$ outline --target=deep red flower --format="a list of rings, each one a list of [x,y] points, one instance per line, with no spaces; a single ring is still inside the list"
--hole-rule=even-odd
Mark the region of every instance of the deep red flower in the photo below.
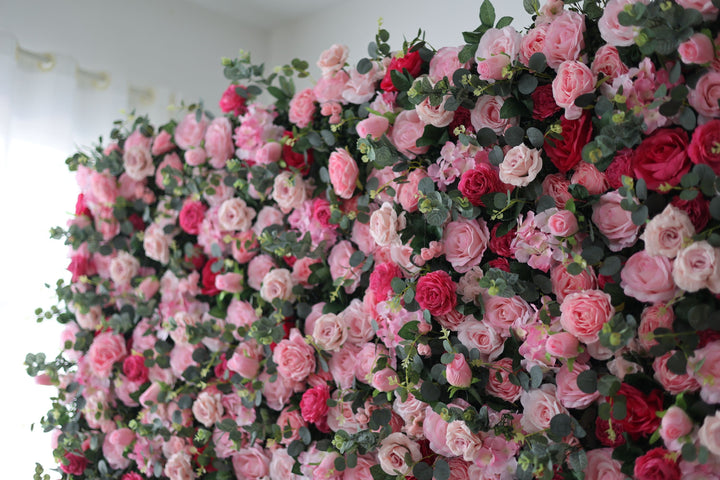
[[[299,170],[303,176],[307,174],[314,160],[313,150],[309,149],[303,153],[294,151],[292,146],[283,141],[282,154],[283,159],[289,168],[293,168]],[[294,138],[292,132],[288,131],[284,131],[283,139],[287,138],[291,139]]]
[[[220,274],[224,272],[224,266],[220,271],[216,272],[212,272],[212,266],[218,259],[214,258],[210,258],[205,264],[202,270],[201,275],[201,282],[202,284],[201,293],[205,295],[212,296],[219,294],[220,290],[215,286],[215,279],[219,273]]]
[[[658,191],[662,185],[677,186],[680,180],[691,168],[691,163],[688,154],[689,141],[687,132],[681,128],[663,128],[657,130],[643,140],[633,153],[632,162],[632,168],[635,178],[641,178],[645,180],[648,189]]]
[[[617,394],[626,397],[626,408],[627,412],[625,418],[621,420],[613,420],[621,425],[624,431],[628,432],[633,439],[635,439],[652,434],[660,426],[661,418],[657,416],[657,412],[663,411],[662,393],[658,390],[654,390],[647,395],[640,390],[624,382]]]
[[[128,221],[133,225],[133,229],[136,231],[144,231],[146,227],[146,225],[142,218],[138,214],[134,213],[132,213],[132,214],[128,216]]]
[[[465,171],[462,175],[457,189],[475,206],[484,206],[481,196],[494,192],[499,192],[504,190],[504,184],[500,181],[498,172],[490,165],[486,163],[479,163],[472,169]]]
[[[679,197],[675,197],[670,203],[678,208],[679,208],[687,213],[697,232],[701,232],[706,226],[710,219],[709,202],[703,195],[699,194],[692,200],[684,200]]]
[[[64,457],[68,463],[61,462],[60,467],[62,471],[70,475],[82,475],[87,466],[88,460],[83,456],[79,455],[69,452],[67,452]]]
[[[625,444],[626,440],[623,434],[624,430],[622,425],[618,422],[613,420],[611,429],[610,424],[607,420],[604,420],[598,416],[595,421],[595,436],[604,446],[615,447]]]
[[[401,57],[394,56],[391,60],[384,77],[380,85],[381,89],[387,92],[394,92],[398,90],[392,82],[391,73],[393,71],[397,71],[401,73],[406,69],[412,77],[416,77],[420,73],[422,66],[422,60],[418,51],[406,52]]]
[[[464,107],[460,106],[455,112],[452,122],[448,125],[448,129],[450,136],[454,139],[458,138],[454,133],[457,127],[464,126],[466,133],[476,133],[471,121],[471,115],[470,110]]]
[[[145,358],[141,355],[134,354],[126,357],[123,362],[123,373],[130,381],[144,383],[148,378],[148,369],[145,364]]]
[[[561,119],[562,134],[562,139],[546,139],[544,146],[544,150],[552,162],[561,173],[565,173],[575,167],[582,158],[582,148],[592,140],[592,121],[589,113],[585,112],[578,120],[569,120],[563,115]]]
[[[438,270],[429,273],[421,277],[417,284],[415,298],[422,309],[426,309],[434,316],[446,314],[453,310],[457,304],[456,289],[456,285],[448,273]]]
[[[537,120],[545,120],[561,110],[561,109],[555,102],[552,90],[552,84],[545,84],[537,87],[531,95],[533,102],[533,118]]]
[[[237,89],[244,89],[245,87],[232,84],[228,87],[222,95],[219,104],[220,109],[225,113],[232,112],[237,116],[243,115],[247,112],[246,99],[237,93]]]
[[[633,473],[636,480],[679,480],[681,477],[681,472],[679,466],[679,454],[671,452],[662,447],[658,447],[651,450],[636,460]]]

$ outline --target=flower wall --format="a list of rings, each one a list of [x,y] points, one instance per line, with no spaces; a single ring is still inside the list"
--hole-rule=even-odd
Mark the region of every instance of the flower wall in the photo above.
[[[41,425],[55,434],[54,452],[62,478],[171,479],[473,479],[720,478],[720,318],[717,295],[720,291],[720,69],[717,1],[650,2],[624,0],[538,3],[526,0],[534,25],[518,31],[486,1],[480,7],[480,25],[458,46],[432,46],[419,35],[391,52],[388,32],[381,28],[357,65],[347,65],[348,49],[335,43],[316,61],[322,75],[311,88],[295,91],[293,77],[308,77],[309,63],[296,59],[268,74],[247,55],[222,61],[230,85],[219,100],[224,116],[214,117],[198,103],[180,122],[154,126],[147,117],[116,124],[109,140],[67,159],[81,190],[74,219],[52,233],[71,247],[72,283],[57,282],[58,305],[37,315],[64,323],[64,352],[56,359],[28,354],[27,372],[58,391]],[[256,100],[264,91],[275,99],[271,106]]]

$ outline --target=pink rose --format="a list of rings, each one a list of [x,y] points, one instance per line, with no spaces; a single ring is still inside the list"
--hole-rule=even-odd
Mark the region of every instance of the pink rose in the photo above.
[[[249,341],[242,342],[236,347],[231,357],[227,362],[227,369],[238,374],[242,377],[248,379],[252,379],[256,377],[259,371],[262,358],[262,350],[253,339]]]
[[[697,127],[693,133],[691,142],[687,153],[694,164],[702,164],[709,165],[717,175],[720,171],[720,151],[717,147],[720,142],[720,119],[715,119]],[[695,202],[703,202],[702,196],[697,196]]]
[[[188,165],[193,166],[198,166],[202,165],[206,162],[207,158],[207,154],[203,148],[193,148],[193,149],[185,151],[184,156],[185,161]]]
[[[385,117],[371,114],[365,119],[360,121],[356,126],[357,135],[361,138],[367,138],[369,136],[376,140],[380,139],[387,131],[389,127],[389,120]]]
[[[469,349],[476,348],[484,360],[491,361],[499,357],[503,350],[504,344],[504,338],[495,328],[488,324],[477,320],[473,317],[467,316],[457,329],[458,340]]]
[[[575,100],[579,97],[585,94],[594,92],[597,79],[591,70],[584,63],[574,60],[566,60],[560,64],[557,70],[557,75],[552,83],[553,96],[557,105],[565,109],[565,117],[569,120],[579,119],[582,114],[582,109],[575,105]]]
[[[87,356],[92,371],[101,378],[108,378],[112,372],[113,365],[118,362],[124,359],[127,354],[127,351],[124,337],[110,331],[106,331],[95,336],[89,349]]]
[[[674,440],[676,440],[685,435],[687,435],[693,430],[693,422],[684,410],[677,406],[674,405],[669,407],[662,418],[660,426],[660,434],[667,447]]]
[[[262,447],[256,446],[245,448],[241,448],[237,454],[232,456],[233,469],[236,476],[237,480],[260,480],[268,477],[269,471],[270,458],[267,452]]]
[[[231,242],[230,241],[232,256],[239,264],[244,264],[248,262],[257,255],[257,250],[259,246],[255,232],[250,230],[243,232],[239,232],[233,236]]]
[[[349,73],[349,78],[342,93],[342,96],[345,102],[355,104],[361,104],[370,101],[376,94],[375,88],[378,79],[382,78],[384,74],[383,67],[383,63],[379,62],[373,62],[371,70],[364,74],[359,73],[356,69],[351,69]]]
[[[348,329],[348,342],[359,345],[369,341],[374,337],[375,333],[372,326],[373,317],[367,307],[358,299],[353,299],[347,307],[341,313],[344,322]]]
[[[292,473],[292,471],[295,461],[287,452],[287,449],[281,448],[276,448],[278,449],[271,450],[272,456],[269,466],[269,475],[271,479],[300,480],[300,476]]]
[[[164,190],[170,186],[173,182],[179,186],[183,185],[182,173],[183,167],[180,158],[176,153],[173,153],[165,156],[158,166],[155,175],[155,184],[160,188]],[[177,172],[170,171],[175,169]]]
[[[484,300],[485,312],[483,321],[492,327],[502,336],[507,338],[512,335],[511,330],[521,328],[530,321],[535,312],[533,308],[524,300],[520,296],[506,297],[488,295]]]
[[[316,101],[322,105],[330,103],[335,103],[344,102],[342,94],[349,79],[348,74],[344,71],[340,70],[332,74],[323,76],[318,80],[313,89]]]
[[[474,107],[471,111],[471,123],[475,130],[478,131],[483,128],[489,128],[499,135],[502,135],[507,128],[517,124],[517,118],[506,119],[500,117],[500,111],[504,103],[504,97],[487,95],[481,95],[478,99]]]
[[[577,338],[570,333],[566,332],[559,332],[549,335],[546,341],[545,346],[546,351],[552,356],[564,359],[573,358],[579,355],[579,349],[578,351],[579,344]]]
[[[636,3],[639,0],[610,0],[604,8],[602,17],[598,20],[598,25],[602,39],[607,43],[613,46],[630,46],[634,44],[634,40],[639,30],[638,27],[621,25],[618,20],[618,14],[623,11],[626,6]],[[647,1],[643,0],[642,3],[647,3]]]
[[[412,466],[407,464],[406,457],[414,463],[419,461],[422,457],[419,445],[415,442],[411,440],[405,435],[401,433],[392,433],[381,441],[380,447],[377,452],[378,461],[383,471],[389,475],[406,475],[410,473]]]
[[[556,393],[557,398],[564,407],[578,409],[585,409],[599,398],[600,394],[598,391],[591,394],[586,393],[580,390],[577,383],[577,379],[580,374],[585,371],[590,370],[590,367],[586,364],[575,362],[571,371],[567,365],[563,365],[556,374],[556,382],[557,386]]]
[[[223,168],[227,160],[233,156],[234,152],[234,146],[232,136],[232,127],[230,121],[227,117],[215,117],[207,128],[205,135],[205,149],[206,153],[210,158],[210,164],[215,168]]]
[[[446,436],[447,446],[454,456],[458,456],[469,462],[475,461],[480,454],[482,446],[482,440],[478,434],[472,433],[466,423],[461,420],[454,420],[447,425]]]
[[[610,321],[615,312],[611,304],[609,295],[600,290],[588,290],[583,292],[574,292],[565,297],[560,307],[561,312],[560,321],[563,328],[584,343],[592,343],[598,340],[598,335],[604,324]]]
[[[695,233],[695,229],[690,218],[687,213],[674,206],[669,203],[662,212],[651,219],[646,225],[645,231],[641,237],[645,243],[645,249],[648,254],[653,256],[660,255],[671,259],[675,257],[685,244],[689,242]]]
[[[260,295],[266,302],[271,302],[275,299],[279,299],[288,301],[292,301],[295,297],[292,291],[294,284],[291,273],[288,269],[282,268],[277,268],[270,271],[264,276],[260,290]]]
[[[575,234],[578,230],[578,224],[576,216],[573,212],[566,210],[560,210],[548,218],[548,227],[552,235],[560,237],[566,237]]]
[[[396,371],[391,368],[387,367],[372,374],[372,378],[370,383],[372,387],[382,392],[390,392],[396,389],[399,385],[399,377]]]
[[[328,162],[328,168],[330,181],[336,194],[341,198],[347,199],[351,199],[358,179],[359,171],[357,164],[347,150],[338,148],[330,156]]]
[[[696,33],[678,47],[678,52],[682,61],[687,64],[705,64],[711,62],[715,56],[715,51],[711,38],[702,33]]]
[[[445,109],[445,103],[449,97],[447,95],[440,104],[436,106],[432,105],[428,96],[421,102],[415,106],[415,110],[421,122],[440,128],[446,127],[453,121],[455,112]]]
[[[638,327],[637,338],[639,346],[646,351],[659,343],[654,336],[654,331],[659,328],[671,330],[675,317],[674,312],[671,306],[661,303],[659,303],[645,308],[641,314],[640,323]]]
[[[164,233],[162,228],[157,224],[153,222],[146,230],[143,239],[143,248],[147,257],[157,261],[163,264],[168,264],[170,257],[170,252],[169,248],[171,240]]]
[[[520,423],[524,431],[528,433],[535,433],[550,428],[550,422],[555,415],[563,413],[567,414],[567,410],[561,405],[556,397],[556,385],[544,384],[538,389],[523,392],[520,398],[524,411]]]
[[[551,21],[547,30],[543,44],[543,52],[545,55],[547,63],[551,68],[556,69],[565,61],[572,61],[576,60],[580,57],[580,53],[585,47],[584,39],[585,25],[585,19],[584,15],[570,11],[564,11]]]
[[[306,343],[299,331],[293,327],[288,338],[281,341],[276,347],[273,353],[273,360],[277,365],[278,372],[283,376],[295,381],[300,381],[305,380],[310,373],[314,372],[316,366],[314,349]]]
[[[475,57],[478,61],[477,69],[481,79],[486,80],[499,80],[503,78],[503,69],[512,63],[518,56],[520,48],[521,36],[512,26],[507,26],[501,29],[490,28],[482,35],[475,54]]]
[[[709,415],[705,417],[703,423],[698,432],[698,439],[701,445],[705,446],[710,452],[716,456],[720,456],[720,413],[716,412],[713,416]]]
[[[587,451],[587,466],[584,471],[586,480],[625,480],[627,477],[621,470],[622,465],[619,461],[612,458],[613,449],[609,448],[603,448],[599,449],[594,449]]]
[[[244,278],[242,274],[234,273],[230,273],[220,274],[215,277],[215,288],[222,291],[233,293],[241,293],[244,289]]]
[[[449,384],[455,387],[466,388],[470,386],[472,379],[472,372],[468,363],[463,354],[455,354],[453,361],[446,366],[446,377]]]
[[[720,403],[720,382],[716,379],[720,378],[720,341],[714,341],[701,348],[694,351],[692,356],[688,357],[687,368],[687,373],[700,384],[700,396],[703,401],[711,404]]]
[[[126,448],[130,446],[137,436],[133,431],[128,428],[120,428],[106,435],[103,442],[102,450],[104,456],[111,468],[119,470],[123,470],[130,466],[131,460],[123,455]]]
[[[139,144],[128,147],[126,142],[125,150],[123,154],[123,163],[126,174],[134,180],[141,181],[147,177],[155,174],[155,167],[152,155],[150,151],[149,144]]]
[[[273,198],[282,212],[287,213],[294,209],[300,208],[308,197],[307,188],[304,179],[298,174],[294,174],[289,171],[284,171],[275,177],[272,193]]]
[[[399,152],[411,159],[428,151],[429,146],[419,147],[416,144],[417,140],[424,134],[425,123],[421,121],[415,110],[403,110],[396,118],[388,137]]]
[[[522,64],[527,66],[529,61],[533,54],[543,52],[545,39],[549,25],[550,24],[536,24],[534,28],[531,29],[522,37],[520,46],[519,59]]]
[[[462,273],[469,271],[473,267],[479,265],[482,260],[483,255],[487,247],[490,235],[486,224],[483,219],[470,220],[460,216],[458,220],[448,223],[444,230],[445,244],[444,242],[445,256],[446,260],[452,265],[455,271]]]
[[[542,182],[543,195],[548,195],[554,199],[556,208],[565,208],[566,202],[572,198],[572,196],[569,192],[570,181],[562,174],[556,174],[546,175]]]
[[[349,263],[349,259],[356,250],[349,241],[344,240],[337,243],[332,249],[328,258],[328,263],[333,280],[344,279],[344,288],[347,293],[354,293],[360,282],[360,267],[351,267]]]
[[[344,66],[349,54],[349,49],[346,45],[333,44],[330,48],[322,52],[316,64],[321,71],[323,76],[330,75],[342,69]]]
[[[171,455],[167,460],[163,472],[170,480],[193,480],[195,477],[193,471],[190,454],[183,452],[178,452]]]
[[[550,273],[552,282],[553,292],[556,296],[558,301],[562,303],[563,300],[567,294],[584,290],[597,288],[597,279],[593,270],[589,269],[583,270],[579,275],[573,275],[569,273],[564,265],[552,269]]]
[[[221,401],[222,399],[222,393],[215,391],[205,390],[199,393],[192,406],[192,411],[196,420],[201,423],[207,428],[211,427],[222,418],[224,411]]]
[[[429,442],[429,446],[432,451],[440,455],[447,456],[452,456],[453,454],[450,450],[447,445],[446,435],[448,424],[445,420],[428,405],[425,410],[425,419],[423,423],[423,434]]]
[[[616,252],[635,244],[640,227],[632,222],[631,212],[624,210],[621,206],[621,202],[623,198],[617,191],[612,191],[601,196],[599,202],[593,205],[592,221],[600,231],[609,241],[609,250]]]
[[[189,150],[193,148],[199,147],[204,137],[208,122],[207,117],[203,114],[198,122],[196,112],[191,112],[186,115],[176,128],[174,138],[176,145],[183,150]]]
[[[694,392],[700,389],[700,385],[696,379],[690,373],[684,374],[677,374],[670,371],[667,364],[669,359],[677,352],[673,350],[655,358],[652,365],[654,373],[653,376],[663,387],[668,392],[673,395],[677,395],[683,392]]]
[[[293,266],[291,277],[294,283],[307,287],[312,286],[309,282],[309,278],[312,273],[311,266],[321,262],[321,260],[308,257],[304,257],[297,260]]]
[[[492,395],[508,402],[515,402],[520,398],[522,391],[522,386],[513,384],[510,380],[510,374],[513,373],[512,359],[508,358],[503,358],[496,361],[489,366],[490,373],[486,389],[488,393]]]
[[[327,400],[330,398],[327,384],[319,385],[305,391],[300,402],[300,406],[302,417],[305,421],[314,423],[319,422],[327,416],[328,409]]]
[[[625,294],[643,302],[653,303],[666,302],[672,299],[676,293],[676,289],[672,274],[673,265],[668,258],[660,256],[651,256],[644,250],[634,254],[628,259],[621,272],[621,285]]]
[[[254,159],[256,163],[265,165],[273,163],[276,163],[280,160],[282,152],[282,145],[278,142],[268,142],[261,146],[257,151]]]
[[[583,161],[581,161],[574,166],[575,170],[571,178],[571,184],[576,184],[584,186],[591,195],[599,195],[605,193],[608,189],[608,182],[604,173],[599,171],[594,165]]]
[[[542,167],[542,159],[538,150],[533,148],[532,149],[523,144],[510,148],[499,167],[499,178],[504,183],[516,186],[526,186],[536,178]]]
[[[221,204],[218,213],[218,219],[219,227],[224,231],[239,231],[241,232],[249,230],[252,225],[252,220],[256,217],[256,211],[248,207],[243,199],[235,197],[226,200]]]
[[[407,183],[398,184],[396,199],[400,203],[404,210],[410,213],[417,211],[417,206],[419,198],[419,190],[418,186],[420,181],[428,176],[426,171],[421,168],[415,168],[407,174]]]
[[[339,351],[342,346],[348,338],[348,327],[343,317],[332,313],[322,315],[315,320],[314,324],[312,337],[315,343],[320,349],[334,352]]]
[[[673,264],[672,271],[672,276],[675,283],[679,288],[688,292],[694,292],[704,288],[707,288],[714,293],[720,293],[720,249],[712,247],[707,241],[703,240],[691,244],[679,252]]]
[[[466,66],[459,62],[458,55],[462,48],[460,47],[443,47],[438,50],[430,61],[428,76],[433,83],[436,83],[446,77],[451,80],[455,71]]]
[[[611,45],[602,45],[597,51],[591,65],[591,69],[594,74],[599,77],[602,74],[612,80],[613,79],[628,73],[628,67],[621,61],[617,48]]]
[[[712,21],[716,19],[718,15],[719,10],[711,1],[703,0],[677,0],[677,4],[687,9],[694,9],[699,11],[702,15],[704,21]]]
[[[290,103],[288,117],[290,121],[295,124],[300,128],[304,128],[308,126],[312,123],[314,113],[316,108],[315,104],[316,98],[312,88],[308,88],[296,93]]]
[[[699,114],[707,120],[720,117],[720,107],[717,100],[720,96],[720,71],[708,71],[696,83],[695,88],[691,89],[688,95],[688,102]]]
[[[380,209],[375,210],[370,217],[369,228],[369,232],[376,244],[380,246],[385,246],[389,245],[399,238],[398,234],[398,230],[402,228],[403,224],[399,220],[392,203],[385,202]]]
[[[162,129],[152,141],[152,146],[151,151],[152,155],[157,156],[161,155],[170,151],[176,148],[175,144],[172,141],[172,135],[166,131]]]

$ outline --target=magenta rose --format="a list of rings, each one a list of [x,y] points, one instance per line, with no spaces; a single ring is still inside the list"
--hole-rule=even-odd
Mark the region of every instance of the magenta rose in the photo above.
[[[200,230],[200,226],[204,219],[207,208],[201,201],[188,200],[184,203],[179,215],[179,220],[180,226],[185,232],[196,236]]]
[[[645,180],[649,189],[657,191],[664,185],[676,186],[680,181],[681,177],[690,171],[691,163],[687,153],[689,145],[687,132],[680,128],[666,128],[656,130],[637,147],[632,158],[632,168],[635,177]]]
[[[455,308],[457,302],[456,291],[456,286],[449,274],[443,271],[433,271],[421,277],[417,284],[415,298],[422,309],[427,309],[433,316],[447,314]]]
[[[661,447],[658,447],[651,450],[636,460],[633,472],[635,480],[656,480],[660,479],[667,480],[678,480],[682,477],[679,465],[679,461],[677,453],[671,452]]]
[[[82,475],[87,466],[88,462],[86,458],[83,456],[74,453],[68,452],[65,455],[63,460],[60,464],[61,470],[67,474],[72,475]]]
[[[134,355],[127,356],[123,362],[123,372],[127,379],[133,382],[144,383],[148,377],[148,369],[145,365],[145,358],[141,355],[134,354]]]
[[[582,150],[585,145],[591,141],[593,132],[591,116],[589,113],[585,113],[575,120],[568,120],[564,115],[561,117],[562,139],[547,138],[544,145],[543,149],[552,162],[561,173],[565,173],[575,167],[582,158]]]
[[[716,174],[720,174],[720,148],[717,147],[720,145],[720,120],[715,119],[697,127],[693,133],[688,152],[690,158],[693,163],[709,165]]]
[[[457,189],[475,206],[484,206],[482,200],[482,196],[493,192],[499,192],[504,190],[504,185],[500,180],[497,171],[490,165],[486,163],[478,163],[475,168],[465,171],[462,175]]]
[[[347,150],[338,148],[329,156],[328,165],[329,177],[335,193],[341,198],[348,199],[352,198],[353,193],[355,189],[359,173],[357,164]]]
[[[246,87],[232,84],[223,93],[219,102],[220,109],[225,113],[233,112],[234,115],[238,116],[243,115],[247,112],[246,99],[237,93],[237,89],[243,89]]]
[[[327,416],[328,409],[327,400],[330,398],[329,391],[327,384],[319,385],[305,391],[300,402],[301,415],[305,421],[314,423],[320,421]]]

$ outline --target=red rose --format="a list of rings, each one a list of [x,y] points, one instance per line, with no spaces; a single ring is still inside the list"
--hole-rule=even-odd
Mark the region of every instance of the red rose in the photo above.
[[[657,417],[657,412],[663,411],[662,395],[659,390],[653,390],[648,396],[638,389],[627,384],[623,383],[617,395],[625,395],[626,400],[627,413],[625,418],[621,420],[613,420],[613,423],[619,423],[625,431],[629,433],[633,439],[651,434],[660,426],[661,418]]]
[[[708,200],[702,195],[698,195],[692,200],[684,200],[676,196],[671,202],[671,204],[686,212],[690,218],[695,228],[696,232],[701,232],[705,227],[709,221],[710,217],[709,206]]]
[[[94,262],[86,250],[81,251],[76,251],[71,257],[71,261],[67,269],[68,271],[72,273],[72,282],[77,282],[81,276],[90,276],[97,273]]]
[[[415,298],[422,309],[427,309],[434,316],[447,314],[455,308],[457,302],[456,291],[456,286],[449,274],[443,271],[433,271],[421,277],[417,283]]]
[[[226,354],[222,353],[220,356],[219,363],[214,367],[214,371],[215,377],[222,380],[226,380],[225,375],[227,371],[227,361]]]
[[[702,348],[711,343],[720,340],[720,332],[713,330],[702,330],[697,332],[699,338],[698,349]]]
[[[484,206],[481,197],[487,193],[504,191],[504,185],[500,180],[497,172],[491,165],[484,163],[478,163],[475,168],[465,171],[462,175],[458,187],[460,191],[470,202],[473,206]]]
[[[206,257],[203,255],[201,247],[196,244],[193,248],[193,252],[192,256],[184,256],[184,261],[192,264],[196,270],[200,270],[205,265],[206,261]]]
[[[68,452],[64,456],[65,461],[61,462],[60,467],[62,471],[70,475],[82,475],[87,466],[87,459],[83,456]],[[67,461],[67,464],[64,462]]]
[[[545,120],[562,109],[555,103],[552,91],[552,85],[550,84],[538,86],[531,95],[533,102],[533,118],[537,120]]]
[[[604,446],[611,447],[616,447],[625,444],[626,440],[623,434],[624,430],[622,426],[619,422],[615,421],[612,422],[612,429],[609,422],[598,417],[596,417],[595,426],[595,436]]]
[[[454,139],[458,139],[454,132],[456,128],[460,126],[464,126],[467,133],[475,133],[475,129],[472,124],[471,119],[471,114],[470,110],[464,107],[460,106],[455,112],[452,122],[448,125],[448,129],[450,136]]]
[[[632,177],[632,172],[631,163],[633,151],[630,149],[622,149],[616,153],[612,161],[604,173],[610,187],[614,189],[618,189],[622,187],[622,176]]]
[[[78,216],[84,215],[92,219],[92,214],[85,200],[84,196],[81,192],[77,198],[75,210],[75,215]]]
[[[233,112],[237,116],[243,115],[247,112],[246,99],[241,96],[237,93],[237,89],[245,89],[245,86],[231,85],[223,93],[219,102],[219,106],[223,113]]]
[[[121,477],[121,480],[146,480],[143,476],[138,473],[134,472],[130,472],[125,474]]]
[[[546,139],[544,146],[544,150],[552,162],[562,174],[575,167],[582,157],[582,148],[592,140],[592,123],[590,115],[587,111],[576,120],[568,120],[564,115],[561,117],[562,139]]]
[[[327,385],[318,385],[304,392],[300,402],[301,416],[305,421],[315,423],[327,416],[328,408],[327,401],[329,398],[329,389]]]
[[[375,293],[376,298],[382,301],[386,299],[388,294],[392,292],[391,281],[396,277],[401,277],[402,273],[399,267],[395,263],[387,262],[375,266],[374,271],[370,274],[369,285],[369,290]]]
[[[128,216],[128,221],[132,224],[135,231],[144,231],[146,227],[145,223],[139,215],[135,213],[132,214]]]
[[[635,177],[644,179],[649,189],[658,191],[663,184],[677,185],[680,181],[681,177],[690,170],[691,164],[688,154],[688,136],[685,130],[678,128],[666,128],[657,130],[649,136],[638,146],[633,155],[632,162],[632,168]]]
[[[511,247],[511,245],[516,233],[516,228],[512,229],[502,236],[497,236],[497,231],[501,223],[496,223],[492,229],[488,246],[493,253],[505,257],[510,257],[514,258],[514,253]]]
[[[650,450],[636,460],[633,473],[636,480],[678,480],[682,477],[678,462],[679,458],[678,454],[669,451],[661,447]]]
[[[720,120],[715,119],[703,125],[697,127],[693,134],[688,153],[692,162],[696,164],[705,164],[710,166],[716,174],[720,175]]]
[[[509,262],[507,258],[503,257],[500,257],[495,259],[488,262],[488,267],[498,269],[509,273],[511,272]]]
[[[221,292],[215,285],[215,278],[220,274],[224,272],[224,266],[220,271],[216,272],[212,272],[212,266],[218,259],[214,258],[210,258],[205,264],[202,270],[201,275],[201,280],[202,286],[201,293],[205,295],[214,296]]]
[[[404,53],[406,54],[400,57],[396,56],[392,58],[380,86],[386,92],[392,92],[397,91],[397,89],[392,82],[391,73],[394,70],[399,71],[401,74],[405,68],[412,77],[416,77],[420,72],[422,65],[422,60],[418,51]]]
[[[300,171],[304,176],[309,171],[310,165],[312,165],[314,158],[312,148],[303,153],[293,151],[293,147],[285,142],[283,142],[282,153],[282,157],[288,167],[294,168]],[[284,134],[283,138],[293,138],[293,133],[287,130]]]
[[[144,383],[148,378],[148,369],[145,365],[145,358],[141,355],[134,354],[125,358],[123,362],[123,373],[130,381]]]
[[[201,201],[186,200],[179,214],[179,223],[182,230],[189,234],[196,235],[199,233],[200,226],[204,218],[207,208]]]

